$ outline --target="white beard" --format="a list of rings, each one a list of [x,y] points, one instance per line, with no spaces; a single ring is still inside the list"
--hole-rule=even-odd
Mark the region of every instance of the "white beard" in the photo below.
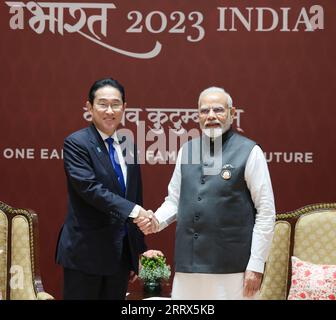
[[[223,133],[223,128],[221,127],[217,127],[215,128],[207,128],[203,129],[203,133],[210,138],[214,138],[214,139],[222,135],[223,135],[224,131]]]
[[[231,119],[231,115],[229,114],[225,123],[223,125],[222,122],[220,127],[208,128],[203,128],[202,130],[204,134],[210,138],[216,139],[217,138],[222,135],[229,130],[232,122]]]

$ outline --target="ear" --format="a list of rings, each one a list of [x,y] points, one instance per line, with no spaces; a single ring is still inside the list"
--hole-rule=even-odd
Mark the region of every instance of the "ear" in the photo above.
[[[92,113],[93,108],[92,104],[88,101],[86,102],[86,106],[89,112]]]
[[[230,110],[231,120],[231,125],[233,122],[236,111],[236,108],[234,107],[230,108],[232,109],[228,109]]]
[[[124,112],[127,106],[127,103],[125,101],[123,104],[123,112]]]

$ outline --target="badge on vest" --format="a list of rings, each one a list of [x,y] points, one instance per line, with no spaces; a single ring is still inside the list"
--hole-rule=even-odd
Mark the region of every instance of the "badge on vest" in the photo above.
[[[230,164],[226,164],[222,167],[221,176],[224,180],[229,180],[231,177],[231,171],[228,169],[233,169],[234,167]]]
[[[221,176],[224,180],[229,180],[231,177],[231,171],[226,169],[224,169],[223,171],[222,169]]]

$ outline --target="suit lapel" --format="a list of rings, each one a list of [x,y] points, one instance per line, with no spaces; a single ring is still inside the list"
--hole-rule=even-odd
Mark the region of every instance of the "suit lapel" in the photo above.
[[[134,179],[134,167],[134,147],[133,143],[129,143],[131,141],[124,136],[118,141],[121,143],[122,151],[123,156],[126,164],[127,170],[126,193],[125,191],[126,195],[127,195],[131,184]]]
[[[118,190],[118,193],[121,194],[122,192],[117,176],[115,172],[112,164],[106,147],[105,144],[97,130],[95,128],[93,124],[89,127],[90,129],[90,140],[92,144],[92,147],[97,157],[101,162],[102,166],[109,172],[112,179],[113,183]]]

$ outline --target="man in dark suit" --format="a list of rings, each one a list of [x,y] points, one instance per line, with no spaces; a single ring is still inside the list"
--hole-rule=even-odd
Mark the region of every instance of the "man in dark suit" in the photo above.
[[[126,138],[118,135],[116,130],[121,121],[126,105],[124,88],[118,81],[111,79],[104,79],[95,82],[90,90],[87,106],[92,118],[92,125],[76,132],[66,138],[64,144],[64,165],[67,179],[68,195],[68,212],[60,234],[57,249],[56,261],[64,267],[64,299],[125,299],[128,281],[135,280],[138,269],[138,256],[146,250],[143,234],[133,222],[132,218],[141,217],[150,217],[150,212],[145,211],[142,207],[142,185],[140,167],[135,158],[137,154],[136,146]]]

